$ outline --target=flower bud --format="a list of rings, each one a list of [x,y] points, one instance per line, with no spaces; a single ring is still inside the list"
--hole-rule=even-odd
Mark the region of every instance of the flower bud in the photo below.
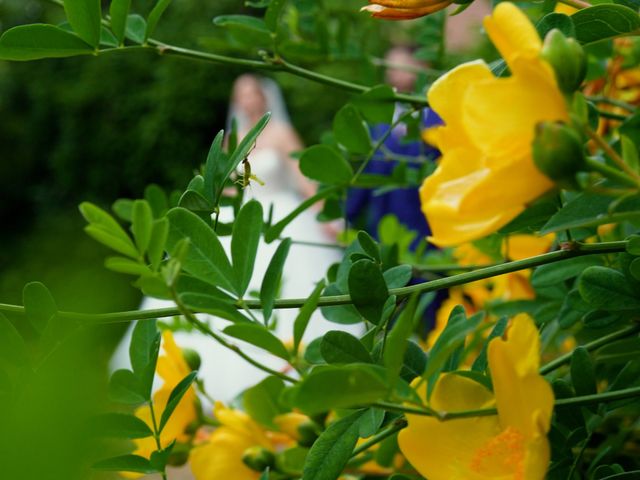
[[[201,365],[201,358],[197,351],[189,348],[183,348],[182,351],[183,356],[187,364],[193,372],[194,371],[199,370]]]
[[[242,458],[243,463],[255,471],[262,472],[269,467],[273,467],[275,463],[275,457],[272,452],[260,446],[253,446],[244,451]]]
[[[167,461],[167,465],[174,466],[180,466],[185,465],[188,460],[190,449],[187,445],[181,444],[176,444],[172,450],[169,456]]]
[[[561,122],[541,122],[536,127],[536,135],[532,145],[532,151],[534,162],[539,170],[562,187],[576,188],[576,174],[584,168],[585,160],[582,141],[577,133],[567,125]]]
[[[297,428],[298,432],[298,444],[304,447],[310,447],[315,441],[321,433],[321,427],[313,420],[309,419],[301,423]]]
[[[559,29],[552,29],[546,36],[541,54],[542,58],[548,62],[553,68],[555,72],[558,85],[563,92],[567,93],[571,93],[578,89],[585,77],[587,66],[586,56],[583,49],[575,39],[565,37]]]

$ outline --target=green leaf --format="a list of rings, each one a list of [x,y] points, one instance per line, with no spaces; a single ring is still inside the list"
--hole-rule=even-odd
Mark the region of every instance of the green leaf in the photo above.
[[[129,258],[115,256],[117,257],[110,257],[105,260],[105,267],[108,269],[116,272],[140,276],[141,275],[146,275],[151,273],[147,266]]]
[[[233,270],[224,250],[215,232],[197,215],[183,208],[177,207],[168,212],[167,217],[170,223],[170,228],[167,243],[171,251],[183,239],[188,238],[190,242],[190,247],[183,261],[183,269],[193,276],[206,282],[232,292],[236,292]]]
[[[168,210],[168,199],[166,194],[162,188],[155,184],[149,184],[144,191],[144,198],[149,204],[152,210],[154,219],[159,219],[163,218]]]
[[[158,0],[156,4],[150,13],[147,19],[147,26],[144,37],[145,42],[154,34],[155,30],[160,19],[163,14],[170,4],[172,0]]]
[[[322,291],[324,290],[325,284],[324,280],[321,280],[316,286],[313,291],[300,310],[294,322],[293,333],[294,344],[293,349],[293,355],[295,356],[299,350],[300,344],[312,315],[317,308],[319,299],[322,295]]]
[[[336,115],[333,124],[333,131],[336,141],[347,149],[351,154],[367,154],[371,149],[371,138],[367,127],[356,107],[350,104],[346,104]]]
[[[563,302],[563,304],[558,314],[558,323],[561,328],[565,329],[569,328],[582,319],[584,315],[591,311],[589,305],[585,302],[577,289],[573,289],[566,296]]]
[[[121,219],[131,223],[133,206],[133,201],[129,199],[118,199],[113,203],[112,207],[112,211]]]
[[[338,189],[335,187],[329,187],[318,191],[314,196],[308,198],[298,205],[292,212],[277,223],[269,228],[265,234],[265,242],[270,243],[279,237],[286,227],[290,223],[299,215],[306,210],[319,201],[324,199],[334,194]]]
[[[148,459],[137,455],[125,455],[111,458],[99,462],[93,465],[94,469],[106,471],[116,471],[131,472],[145,474],[159,473],[159,471],[153,467]]]
[[[218,190],[224,188],[223,167],[227,160],[226,155],[223,150],[224,135],[224,131],[221,130],[214,139],[208,153],[204,170],[204,187],[205,197],[212,205],[216,200]]]
[[[318,366],[303,380],[298,384],[294,402],[296,406],[309,415],[313,415],[331,410],[335,408],[348,408],[370,404],[383,399],[389,391],[389,387],[384,379],[386,374],[385,370],[378,366],[366,364],[352,364],[343,366]]]
[[[285,360],[289,360],[290,355],[286,348],[280,339],[273,334],[264,326],[257,324],[243,324],[230,325],[222,331],[228,335],[237,338],[267,351]]]
[[[620,272],[610,268],[598,266],[594,266],[586,269],[579,279],[578,286],[582,298],[592,307],[598,309],[615,311],[632,310],[640,307],[640,300],[629,284],[625,276]]]
[[[624,135],[621,135],[620,140],[622,152],[622,157],[625,162],[630,168],[632,170],[636,172],[640,172],[640,160],[638,152],[638,148],[632,140],[628,137]]]
[[[160,218],[152,223],[151,237],[147,250],[147,255],[153,269],[158,270],[163,259],[169,232],[170,225],[167,218]]]
[[[129,348],[129,354],[133,371],[138,379],[139,390],[144,396],[146,401],[151,398],[152,388],[161,341],[161,335],[157,327],[156,320],[138,320],[133,331],[131,341]]]
[[[146,41],[144,36],[147,28],[146,20],[141,16],[137,14],[130,14],[127,18],[125,33],[126,38],[127,38],[138,44],[142,44]]]
[[[366,410],[359,410],[346,417],[332,423],[320,436],[313,445],[308,454],[303,471],[302,480],[337,480],[350,458],[359,436],[359,421]]]
[[[28,352],[25,342],[11,322],[0,312],[0,361],[4,361],[13,365],[22,366],[29,362]]]
[[[585,256],[565,260],[551,264],[543,265],[536,268],[531,277],[531,283],[534,288],[554,287],[563,282],[572,278],[576,277],[586,269],[591,266],[602,265],[602,260],[595,256]]]
[[[121,370],[117,370],[112,374],[109,385],[109,396],[111,400],[120,403],[132,405],[137,405],[145,402],[146,400],[145,395],[141,394],[141,389],[138,377],[130,370],[122,369]]]
[[[392,124],[395,108],[395,104],[392,100],[394,97],[394,92],[391,86],[384,84],[373,87],[362,94],[355,97],[352,102],[357,108],[367,122],[371,124]]]
[[[244,409],[252,418],[269,429],[277,430],[277,426],[273,422],[274,417],[286,411],[279,405],[279,396],[285,388],[284,382],[279,378],[274,376],[270,376],[245,391],[242,396]]]
[[[101,18],[101,7],[100,0],[64,0],[64,9],[69,23],[78,36],[90,45],[94,47],[98,47],[100,38]]]
[[[0,60],[27,61],[48,58],[59,58],[90,54],[93,53],[93,49],[87,45],[84,41],[74,34],[53,25],[41,24],[16,26],[4,32],[0,39]]]
[[[359,420],[359,437],[363,438],[367,438],[375,434],[381,426],[385,416],[385,410],[378,408],[368,408]]]
[[[175,386],[170,395],[166,406],[161,416],[159,427],[159,433],[163,430],[175,410],[197,376],[198,371],[192,371]]]
[[[291,239],[287,238],[282,241],[276,250],[269,264],[262,282],[260,292],[260,296],[263,312],[263,316],[265,323],[270,319],[275,301],[282,277],[285,262],[289,252],[291,244]]]
[[[247,47],[251,47],[268,46],[272,44],[272,40],[271,33],[265,23],[261,18],[245,15],[224,15],[214,18],[213,23],[217,26],[225,28],[231,35],[233,40]]]
[[[572,352],[570,369],[571,371],[571,379],[576,395],[580,396],[589,395],[597,393],[596,378],[593,364],[589,352],[583,347],[578,347]]]
[[[135,200],[133,204],[132,213],[132,224],[131,229],[138,249],[141,254],[145,253],[149,245],[151,239],[153,224],[153,214],[149,203],[145,200]]]
[[[399,374],[403,364],[408,345],[408,341],[413,329],[413,319],[417,308],[418,295],[413,295],[388,334],[383,353],[383,361],[388,371],[389,384],[394,384]]]
[[[281,13],[286,4],[287,0],[271,0],[265,14],[264,20],[267,27],[271,32],[277,32],[278,22]]]
[[[389,294],[386,284],[379,265],[368,259],[361,259],[354,263],[349,271],[348,282],[350,295],[354,306],[363,317],[372,323],[378,324],[382,317],[384,306]]]
[[[234,223],[233,228],[231,244],[231,252],[236,281],[237,281],[236,290],[239,296],[243,296],[249,285],[253,272],[259,242],[262,231],[263,221],[263,210],[261,205],[258,201],[252,200],[244,205],[240,210]]]
[[[497,321],[482,348],[481,352],[473,363],[471,369],[473,371],[482,372],[486,371],[488,363],[487,358],[487,353],[488,343],[495,338],[500,337],[505,333],[508,322],[508,318],[502,317]]]
[[[179,295],[180,301],[191,310],[201,313],[208,313],[233,322],[242,323],[251,321],[238,311],[234,303],[224,298],[207,294],[192,292],[184,292]]]
[[[536,25],[536,29],[543,40],[552,29],[558,29],[567,37],[574,37],[576,36],[574,24],[569,16],[561,13],[552,12],[542,17]]]
[[[340,324],[354,324],[359,323],[363,320],[360,314],[353,305],[345,305],[331,306],[321,307],[322,315],[329,321]],[[332,296],[345,294],[336,284],[330,284],[325,289],[323,293],[324,296]]]
[[[147,424],[139,418],[131,414],[115,413],[108,413],[93,418],[90,423],[91,430],[96,434],[102,436],[129,439],[145,438],[153,435],[153,433]]]
[[[353,363],[373,363],[373,359],[365,347],[360,340],[347,332],[339,331],[328,331],[322,338],[320,347],[322,356],[328,364]]]
[[[562,230],[584,227],[591,227],[609,223],[615,223],[621,217],[626,220],[634,218],[640,218],[640,202],[637,197],[631,198],[627,201],[620,203],[614,212],[609,212],[609,207],[616,199],[615,197],[586,193],[578,195],[567,203],[563,208],[553,215],[540,231],[541,235]]]
[[[119,44],[123,44],[128,15],[131,4],[131,0],[112,0],[110,6],[111,28]]]
[[[117,221],[108,213],[100,208],[88,202],[83,202],[79,207],[81,213],[89,225],[85,228],[85,232],[101,243],[124,255],[137,259],[139,255],[134,243]]]
[[[428,381],[429,387],[429,396],[432,391],[434,385],[440,373],[446,369],[447,363],[455,352],[464,345],[467,335],[474,330],[482,318],[482,315],[475,315],[467,319],[464,308],[459,305],[454,308],[449,317],[447,325],[436,341],[430,352],[426,370],[423,375]]]
[[[358,242],[366,254],[370,256],[374,260],[380,264],[381,259],[380,254],[380,249],[377,243],[367,232],[363,231],[359,231],[357,235]]]
[[[632,34],[637,34],[640,29],[640,18],[636,12],[629,8],[621,5],[607,4],[601,4],[579,10],[571,16],[575,27],[576,35],[578,41],[584,44],[591,43],[610,38]]]
[[[409,265],[399,265],[386,270],[383,272],[383,276],[386,283],[388,289],[400,288],[406,286],[412,277],[412,267]]]
[[[331,185],[338,184],[347,184],[351,179],[353,175],[353,170],[351,166],[335,148],[325,145],[314,145],[303,152],[299,162],[300,171],[307,177],[318,182]]]
[[[26,284],[23,290],[23,304],[25,308],[25,313],[29,321],[38,332],[42,333],[51,319],[57,314],[57,306],[53,297],[45,285],[40,282],[31,282]]]

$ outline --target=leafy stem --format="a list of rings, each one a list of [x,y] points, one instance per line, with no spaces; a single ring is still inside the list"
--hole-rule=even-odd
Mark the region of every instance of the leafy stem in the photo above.
[[[602,136],[588,127],[585,127],[585,131],[589,137],[616,165],[632,179],[636,187],[640,187],[640,175],[631,168],[624,160],[609,144]]]
[[[153,435],[156,445],[158,451],[162,451],[162,447],[160,439],[160,434],[156,417],[154,409],[153,401],[151,398],[148,403],[150,411],[150,415],[152,424],[153,431]],[[166,469],[164,466],[161,473],[163,480],[167,480]]]
[[[351,185],[354,185],[359,177],[373,158],[376,153],[392,133],[395,128],[416,112],[416,109],[411,109],[401,115],[390,125],[388,129],[372,147],[370,151],[351,180]]]
[[[417,292],[424,293],[446,289],[452,287],[517,271],[524,270],[580,256],[624,252],[627,241],[613,241],[588,244],[576,242],[564,244],[562,249],[525,259],[501,263],[414,285],[390,290],[389,295],[395,295],[400,299]],[[139,310],[98,314],[90,314],[71,312],[58,312],[57,317],[73,320],[96,323],[118,323],[144,319],[169,317],[184,314],[179,308],[164,308],[149,310]],[[343,305],[352,303],[349,295],[322,296],[319,300],[318,306],[330,306]],[[277,299],[274,308],[279,309],[301,308],[304,304],[307,298]],[[24,307],[16,305],[0,304],[0,311],[20,314],[24,314]],[[247,307],[253,309],[262,309],[262,304],[257,300],[245,300]],[[194,318],[193,314],[185,309]]]
[[[640,324],[635,324],[597,339],[581,346],[590,351],[592,351],[600,347],[608,344],[612,342],[640,332]],[[568,353],[556,358],[540,368],[540,374],[545,375],[553,371],[570,362],[573,352]]]
[[[352,453],[352,458],[364,452],[373,446],[381,442],[387,438],[393,435],[408,426],[407,420],[403,417],[401,417],[393,421],[390,426],[374,435],[370,439],[363,443],[355,449]]]
[[[171,292],[173,299],[177,306],[180,314],[181,314],[200,331],[214,339],[221,345],[234,352],[246,361],[262,371],[278,377],[287,382],[292,383],[297,383],[297,380],[281,372],[272,369],[262,364],[249,356],[245,353],[236,345],[229,342],[219,334],[214,331],[205,323],[199,320],[181,301],[175,290]]]
[[[382,408],[388,411],[434,417],[441,421],[448,421],[458,419],[498,415],[497,408],[491,408],[457,411],[458,412],[435,411],[429,408],[425,408],[407,407],[403,405],[384,403],[377,403],[373,405]],[[634,387],[625,389],[600,393],[569,398],[559,399],[555,401],[555,407],[565,407],[570,406],[575,407],[595,404],[612,402],[636,397],[640,397],[640,387]]]

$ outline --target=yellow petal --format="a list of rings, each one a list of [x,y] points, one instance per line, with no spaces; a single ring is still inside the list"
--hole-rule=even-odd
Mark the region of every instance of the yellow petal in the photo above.
[[[430,480],[479,480],[487,478],[470,470],[470,465],[476,451],[480,448],[491,438],[500,433],[500,427],[496,416],[479,417],[442,422],[432,417],[407,414],[407,420],[409,425],[399,433],[398,438],[400,449],[407,459],[418,472]],[[492,394],[479,384],[467,378],[452,374],[445,374],[438,380],[431,398],[431,408],[453,411],[482,408],[492,404]]]
[[[226,427],[240,435],[253,439],[253,445],[259,445],[270,449],[270,443],[262,428],[245,413],[241,411],[229,408],[220,402],[216,402],[214,410],[215,417],[220,421],[222,425]]]
[[[530,156],[526,153],[518,158],[514,155],[511,159],[511,163],[482,170],[485,174],[481,177],[477,176],[474,183],[468,183],[465,195],[459,199],[458,208],[461,214],[473,216],[480,214],[497,214],[504,211],[504,205],[508,205],[513,208],[518,207],[518,213],[526,208],[527,204],[539,197],[553,187],[553,183],[536,168]],[[513,218],[507,218],[505,224]]]
[[[554,74],[549,65],[538,58],[530,59],[518,58],[513,63],[513,76],[505,78],[494,78],[469,84],[465,100],[465,108],[461,116],[465,132],[475,146],[486,155],[488,166],[498,166],[510,162],[512,154],[520,156],[525,152],[531,152],[531,143],[534,138],[536,125],[543,121],[568,121],[568,115],[565,101],[557,86]]]
[[[491,341],[488,347],[488,360],[492,378],[500,422],[503,427],[511,426],[524,434],[527,439],[534,439],[548,431],[553,410],[554,398],[550,385],[538,372],[540,349],[539,333],[534,323],[528,316],[521,314],[514,318],[506,341],[498,338]]]
[[[491,40],[507,63],[511,67],[513,59],[517,56],[524,56],[530,58],[538,57],[542,47],[542,43],[536,29],[526,15],[511,2],[501,2],[495,7],[492,15],[484,18],[484,26]]]
[[[445,127],[438,128],[438,138],[437,145],[440,149],[459,147],[465,139],[465,133],[462,127],[461,120],[466,104],[464,98],[469,86],[478,81],[492,79],[493,75],[487,65],[482,60],[478,60],[457,66],[435,81],[429,90],[427,96],[430,106],[443,120]]]
[[[239,434],[233,430],[226,427],[221,427],[212,433],[209,442],[193,449],[190,454],[189,459],[191,470],[196,480],[210,480],[214,479],[231,480],[256,480],[260,477],[260,473],[256,472],[245,465],[242,460],[243,453],[249,448],[255,445],[250,437]]]
[[[505,241],[503,248],[503,253],[513,260],[519,260],[539,255],[548,252],[552,245],[555,238],[555,234],[550,234],[540,237],[535,235],[517,234],[515,235],[510,235]]]

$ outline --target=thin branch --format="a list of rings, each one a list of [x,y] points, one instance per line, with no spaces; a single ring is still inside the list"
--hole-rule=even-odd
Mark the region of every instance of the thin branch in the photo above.
[[[576,242],[565,244],[563,249],[524,259],[490,266],[467,272],[414,285],[390,290],[388,294],[403,298],[416,292],[425,293],[446,289],[463,284],[535,267],[585,255],[603,254],[625,252],[627,241],[615,241],[589,244],[585,244]],[[100,314],[90,314],[71,312],[58,312],[57,317],[73,320],[97,323],[117,323],[174,316],[182,314],[178,308],[162,308],[164,309],[140,310]],[[349,295],[322,296],[319,300],[318,306],[333,306],[351,304],[351,299]],[[303,306],[307,299],[303,298],[277,299],[273,308],[282,309],[299,308]],[[24,307],[15,305],[0,304],[0,311],[24,314]],[[259,300],[245,300],[246,306],[252,309],[261,309],[262,305]]]
[[[625,338],[634,334],[640,332],[640,324],[636,324],[620,330],[583,345],[581,346],[589,351],[592,351],[620,339]],[[551,361],[540,368],[540,374],[545,375],[553,371],[570,362],[573,352],[569,352]]]

